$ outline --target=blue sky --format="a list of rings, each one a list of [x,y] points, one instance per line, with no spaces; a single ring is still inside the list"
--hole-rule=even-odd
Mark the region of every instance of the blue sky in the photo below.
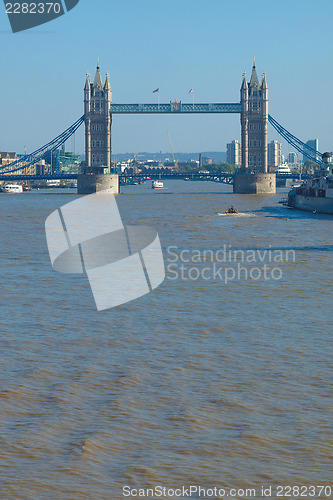
[[[86,71],[94,74],[98,55],[102,73],[110,72],[114,102],[156,102],[152,90],[159,87],[161,103],[173,100],[192,101],[187,91],[193,87],[196,102],[238,102],[243,70],[250,74],[253,56],[256,56],[258,76],[266,70],[269,89],[269,113],[289,130],[303,140],[318,138],[320,151],[333,150],[332,120],[333,112],[333,70],[332,59],[333,49],[332,24],[333,4],[332,0],[255,0],[205,0],[80,0],[78,6],[61,18],[33,30],[12,35],[3,4],[0,8],[1,75],[0,80],[0,150],[28,151],[37,148],[61,132],[83,114],[83,89]],[[132,151],[170,151],[166,130],[170,132],[174,150],[186,152],[223,151],[227,142],[240,137],[239,115],[153,116],[128,116],[114,116],[113,125],[113,149],[114,153]],[[75,144],[76,152],[83,152],[83,131],[77,133]],[[269,140],[279,138],[270,126]],[[74,141],[70,141],[67,149],[74,149]],[[287,145],[284,154],[291,150]]]

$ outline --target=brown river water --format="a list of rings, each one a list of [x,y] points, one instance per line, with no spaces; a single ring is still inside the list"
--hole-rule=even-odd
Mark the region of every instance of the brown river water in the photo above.
[[[146,185],[124,187],[117,201],[124,224],[153,226],[159,233],[166,264],[166,279],[156,290],[130,303],[98,313],[86,277],[56,273],[50,265],[44,231],[44,221],[51,212],[77,198],[75,191],[53,190],[16,194],[0,194],[1,250],[0,494],[0,499],[71,499],[114,500],[142,498],[146,490],[164,486],[169,492],[149,498],[188,498],[185,487],[200,486],[208,491],[193,490],[192,498],[268,498],[298,498],[333,499],[332,366],[333,320],[332,316],[333,238],[333,217],[293,211],[277,203],[286,192],[264,197],[233,195],[229,186],[200,182],[165,181],[165,189],[157,192]],[[235,261],[229,252],[227,263],[222,261],[223,249],[240,250]],[[242,215],[230,216],[222,215],[233,202]],[[288,487],[302,487],[303,494],[294,489],[291,495]],[[230,492],[221,497],[222,488]]]

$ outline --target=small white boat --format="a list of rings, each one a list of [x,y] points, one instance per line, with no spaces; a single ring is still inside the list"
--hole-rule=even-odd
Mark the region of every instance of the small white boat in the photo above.
[[[291,174],[291,170],[288,164],[282,164],[275,169],[275,173],[278,174],[283,174],[288,175],[286,174]]]
[[[22,193],[23,191],[23,186],[19,184],[15,184],[7,183],[2,186],[2,191],[6,193]]]
[[[153,182],[152,180],[152,189],[163,189],[164,187],[163,181],[158,180],[154,180]]]
[[[60,180],[47,180],[46,183],[46,187],[49,188],[53,188],[60,187]]]

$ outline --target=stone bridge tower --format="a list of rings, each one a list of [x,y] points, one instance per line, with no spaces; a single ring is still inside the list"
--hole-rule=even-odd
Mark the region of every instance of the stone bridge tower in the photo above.
[[[97,63],[96,75],[92,84],[88,73],[87,76],[84,91],[85,132],[86,144],[86,168],[90,169],[90,173],[110,173],[111,169],[111,119],[110,108],[112,101],[112,92],[108,73],[104,84],[102,80],[100,72],[99,61]]]
[[[78,194],[91,194],[99,192],[110,193],[115,194],[119,193],[119,176],[111,172],[111,119],[110,109],[112,101],[112,92],[108,73],[103,84],[100,72],[99,61],[97,61],[97,67],[95,77],[92,84],[88,73],[87,76],[84,91],[85,136],[86,166],[84,172],[78,175]]]
[[[241,114],[242,172],[234,174],[234,192],[241,194],[272,194],[276,192],[276,175],[268,173],[267,142],[268,108],[268,88],[265,74],[263,74],[261,82],[259,82],[254,59],[250,82],[248,82],[244,72],[240,94]]]
[[[247,82],[245,72],[241,88],[241,100],[242,110],[241,117],[242,139],[242,169],[250,172],[259,173],[267,173],[268,169],[267,152],[267,135],[268,113],[268,88],[265,73],[260,83],[258,79],[254,60],[250,83]]]

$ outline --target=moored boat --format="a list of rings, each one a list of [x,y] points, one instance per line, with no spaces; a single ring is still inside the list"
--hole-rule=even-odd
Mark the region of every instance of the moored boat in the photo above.
[[[332,155],[329,153],[324,153],[322,157],[322,163],[320,171],[316,176],[303,182],[299,185],[293,187],[288,194],[288,206],[300,210],[333,215],[333,166]]]

